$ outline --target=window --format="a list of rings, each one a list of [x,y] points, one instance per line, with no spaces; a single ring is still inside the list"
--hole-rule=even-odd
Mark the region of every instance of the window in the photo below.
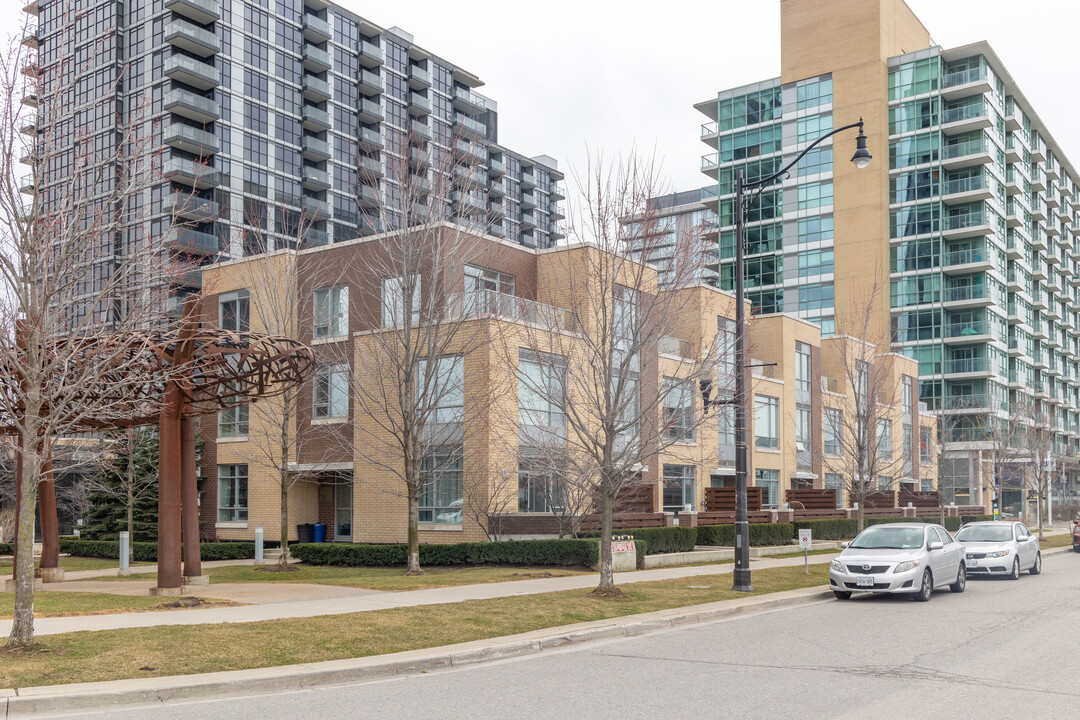
[[[488,290],[509,295],[515,295],[515,285],[514,276],[497,271],[471,265],[467,265],[465,269],[465,293]]]
[[[383,327],[397,327],[405,325],[405,313],[409,311],[412,324],[419,323],[421,299],[421,284],[419,276],[413,274],[409,279],[413,281],[406,284],[406,276],[400,276],[382,279],[382,313]],[[406,302],[406,285],[411,285],[411,298]]]
[[[754,423],[755,435],[755,446],[759,448],[779,448],[779,409],[778,398],[759,395],[755,395],[755,419]]]
[[[796,342],[796,363],[795,370],[797,391],[809,393],[811,390],[811,350],[809,345],[800,342]]]
[[[629,372],[624,381],[619,374],[612,374],[612,408],[618,415],[617,426],[623,428],[617,433],[619,441],[625,443],[634,440],[637,435],[640,401],[638,382],[638,374],[634,372]],[[622,388],[621,393],[619,388],[620,384]]]
[[[225,409],[219,412],[218,423],[218,438],[226,438],[244,437],[248,435],[249,423],[249,406],[247,404]]]
[[[636,335],[638,306],[636,291],[631,288],[620,285],[615,285],[614,292],[612,327],[617,346],[625,344],[629,347]]]
[[[808,83],[797,87],[797,106],[799,110],[814,107],[832,102],[832,78],[825,79]]]
[[[419,522],[441,524],[462,524],[463,505],[463,464],[460,450],[431,453],[421,461],[421,475],[423,486],[419,503],[418,518]]]
[[[896,70],[889,73],[889,99],[894,100],[923,94],[938,88],[940,68],[939,57],[928,58],[902,64]]]
[[[832,181],[815,183],[807,183],[799,185],[798,190],[798,210],[804,210],[833,205],[833,185]]]
[[[797,452],[809,452],[811,448],[811,409],[809,405],[799,404],[796,408],[796,448]]]
[[[565,466],[561,463],[553,463],[545,458],[525,456],[519,460],[518,484],[518,512],[529,512],[542,513],[560,509],[565,506]]]
[[[797,143],[812,142],[833,129],[832,117],[831,112],[799,119],[797,122]]]
[[[816,216],[799,219],[798,226],[799,244],[806,244],[832,240],[834,237],[834,221],[831,215],[824,216]]]
[[[227,330],[235,332],[248,332],[250,328],[249,294],[247,290],[240,290],[234,292],[226,293],[219,296],[219,323],[221,328]]]
[[[735,368],[735,332],[736,326],[733,320],[722,318],[718,318],[717,352],[719,369],[719,381],[722,388],[728,385],[728,381],[733,379]]]
[[[314,294],[315,314],[315,339],[343,337],[348,334],[348,309],[349,289],[347,285],[317,289]]]
[[[719,430],[718,445],[726,447],[733,447],[735,443],[734,421],[735,407],[732,405],[723,405],[716,408],[718,421]]]
[[[313,418],[318,419],[339,419],[348,417],[348,382],[347,367],[343,365],[335,365],[318,368],[314,380],[313,403]]]
[[[834,304],[834,287],[833,283],[813,283],[799,287],[799,301],[798,310],[803,311],[829,309],[833,308]]]
[[[749,125],[753,125],[779,118],[782,104],[782,96],[780,87],[775,87],[722,101],[718,105],[718,128],[721,132]]]
[[[246,522],[248,518],[248,503],[247,494],[248,466],[244,464],[218,465],[218,522]]]
[[[669,512],[683,510],[686,505],[695,506],[694,483],[695,467],[686,465],[672,465],[664,464],[663,469],[663,501],[664,511]]]
[[[773,470],[755,469],[755,486],[762,488],[762,507],[766,509],[776,509],[779,505],[779,470]]]
[[[519,425],[536,427],[565,429],[565,416],[562,409],[566,370],[564,357],[520,350],[518,371],[519,377]]]
[[[912,446],[913,437],[912,426],[908,424],[904,424],[902,430],[903,434],[902,439],[902,445],[903,461],[906,466],[911,464]]]
[[[464,394],[464,373],[463,357],[459,355],[441,357],[437,359],[434,373],[428,373],[426,359],[418,362],[416,383],[418,404],[420,412],[428,412],[428,421],[437,424],[459,423],[463,422]]]
[[[892,421],[887,419],[878,419],[877,425],[878,459],[885,461],[892,461]]]
[[[834,456],[838,456],[842,454],[841,448],[842,426],[842,414],[840,410],[835,408],[825,408],[824,413],[823,441],[825,454]]]
[[[663,382],[664,387],[663,410],[664,434],[667,439],[682,441],[692,441],[694,437],[694,390],[692,381],[664,377]]]
[[[920,462],[924,465],[928,465],[932,463],[932,446],[933,442],[932,435],[932,428],[924,426],[920,428]]]
[[[904,375],[902,381],[902,403],[903,413],[908,416],[911,416],[913,411],[913,392],[912,377]]]
[[[827,250],[811,250],[802,252],[798,256],[798,273],[800,277],[805,277],[832,273],[834,270],[834,252],[831,248]]]
[[[798,165],[798,175],[799,177],[833,171],[833,157],[831,148],[816,148],[805,155]]]
[[[824,489],[834,489],[836,492],[836,508],[844,508],[844,503],[843,498],[844,486],[841,474],[826,473],[824,477]]]

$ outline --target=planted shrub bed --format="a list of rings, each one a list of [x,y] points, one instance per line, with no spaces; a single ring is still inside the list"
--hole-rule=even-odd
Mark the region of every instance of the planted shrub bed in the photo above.
[[[73,556],[119,560],[119,541],[84,540],[73,538],[60,538],[60,552]],[[200,556],[203,561],[235,559],[251,559],[255,557],[254,543],[246,542],[231,542],[227,543],[200,543]],[[157,562],[157,544],[148,542],[136,542],[132,544],[134,561]]]
[[[420,566],[486,565],[559,566],[574,566],[591,567],[599,562],[599,549],[597,543],[585,540],[524,540],[479,543],[435,544],[420,545]],[[407,546],[403,544],[380,545],[336,543],[290,544],[290,552],[302,562],[313,565],[329,565],[359,567],[393,567],[407,565]]]
[[[790,544],[794,536],[794,526],[790,523],[750,523],[749,528],[749,541],[751,546],[776,546]],[[734,525],[709,525],[697,527],[697,545],[730,547],[734,546]]]
[[[660,554],[692,551],[697,543],[697,528],[683,527],[666,527],[664,528],[643,528],[613,531],[613,535],[629,535],[634,537],[635,541],[644,541],[647,547],[646,554]],[[601,536],[600,531],[580,532],[580,537],[593,539]]]

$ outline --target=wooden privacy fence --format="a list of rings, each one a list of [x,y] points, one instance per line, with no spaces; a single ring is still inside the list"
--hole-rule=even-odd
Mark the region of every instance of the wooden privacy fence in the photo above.
[[[708,513],[734,513],[736,509],[735,502],[735,488],[731,487],[720,488],[708,487],[705,491],[705,508]],[[762,493],[763,487],[747,487],[747,512],[761,511],[763,499]]]
[[[939,508],[939,497],[937,491],[913,491],[902,489],[899,492],[898,501],[900,507],[907,507],[909,504],[916,508]]]
[[[665,527],[665,513],[619,513],[613,515],[612,524],[613,529],[629,529]],[[597,514],[592,514],[582,517],[581,530],[599,530],[601,526],[601,516]]]
[[[786,499],[789,504],[800,503],[803,510],[837,510],[836,489],[792,489],[787,491]],[[798,509],[793,507],[798,513]]]

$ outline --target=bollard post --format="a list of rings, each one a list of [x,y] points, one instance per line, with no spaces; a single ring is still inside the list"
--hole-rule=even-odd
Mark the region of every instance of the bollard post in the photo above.
[[[263,564],[264,535],[264,531],[262,527],[257,527],[255,530],[255,564],[259,565]]]
[[[129,559],[130,537],[128,531],[121,531],[119,534],[119,563],[118,576],[124,576],[130,575]]]

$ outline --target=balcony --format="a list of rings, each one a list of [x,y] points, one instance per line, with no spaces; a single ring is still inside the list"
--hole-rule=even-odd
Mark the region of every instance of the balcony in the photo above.
[[[984,68],[979,67],[947,74],[942,79],[942,86],[941,95],[944,100],[951,100],[968,96],[993,92],[994,88],[991,83]]]
[[[331,125],[329,114],[325,111],[310,105],[304,105],[302,111],[302,123],[305,128],[316,131],[322,131],[330,129]]]
[[[521,194],[520,204],[523,209],[530,210],[537,208],[537,198],[535,193],[527,191]]]
[[[38,108],[39,102],[39,98],[36,92],[31,90],[24,95],[21,100],[21,104],[34,108]]]
[[[301,184],[306,189],[318,191],[329,189],[331,187],[330,176],[325,170],[321,170],[310,166],[303,166],[301,170]]]
[[[330,56],[327,51],[310,44],[304,44],[302,52],[303,65],[305,69],[314,72],[322,72],[330,70],[332,66]]]
[[[575,328],[571,311],[564,309],[492,290],[480,290],[471,292],[451,294],[447,299],[450,316],[456,318],[474,318],[489,317],[503,321],[532,325],[548,330],[563,332],[574,332]]]
[[[377,188],[362,184],[356,187],[356,200],[358,205],[365,208],[370,209],[378,208],[380,205],[380,198]]]
[[[412,116],[419,117],[430,115],[432,111],[431,101],[427,98],[412,91],[409,95],[408,113]]]
[[[484,146],[475,144],[462,140],[458,140],[454,147],[454,152],[455,156],[464,160],[481,165],[486,165],[488,158],[488,150]]]
[[[529,173],[527,174],[523,173],[520,182],[522,188],[527,189],[536,188],[538,185],[537,179],[534,173]]]
[[[981,320],[954,322],[946,324],[943,329],[943,338],[946,343],[976,343],[987,342],[991,340],[988,327],[985,321]]]
[[[431,153],[426,150],[416,147],[410,147],[409,152],[408,160],[411,170],[426,170],[431,168]]]
[[[332,157],[330,145],[326,141],[310,136],[304,136],[301,142],[302,154],[304,158],[315,160],[326,160]]]
[[[505,173],[505,165],[503,161],[497,159],[491,158],[489,159],[488,168],[489,174],[493,177],[502,177]]]
[[[947,397],[942,399],[942,405],[943,409],[951,410],[957,412],[988,412],[995,404],[990,395],[982,393],[977,394],[957,395]]]
[[[361,148],[369,152],[383,149],[384,141],[382,136],[377,130],[370,128],[362,127],[358,140]]]
[[[374,44],[362,40],[358,42],[357,52],[359,64],[364,67],[371,68],[377,67],[383,65],[385,61],[385,55],[383,50]]]
[[[171,79],[191,86],[201,90],[207,90],[217,87],[220,83],[220,71],[211,64],[182,55],[174,55],[166,59],[164,69],[164,74]]]
[[[173,284],[180,287],[201,290],[202,286],[202,281],[201,268],[196,266],[184,270],[177,274],[173,279]]]
[[[718,140],[718,124],[715,122],[701,124],[700,140],[713,148],[717,148]]]
[[[425,69],[417,65],[410,64],[408,70],[408,83],[411,89],[416,90],[426,89],[431,87],[431,74]]]
[[[166,93],[164,100],[164,109],[200,123],[209,123],[220,119],[220,108],[218,102],[210,98],[204,97],[190,91],[180,88],[176,88]]]
[[[216,255],[220,250],[219,238],[215,235],[190,229],[174,228],[169,231],[164,245],[187,255],[200,256]]]
[[[220,19],[220,9],[218,0],[165,0],[164,4],[165,8],[190,19],[200,24],[205,25]]]
[[[369,70],[361,69],[358,76],[358,86],[361,92],[370,95],[375,95],[383,93],[385,88],[385,83],[382,77]]]
[[[174,192],[164,198],[162,202],[162,212],[173,215],[189,220],[199,222],[205,222],[216,218],[219,213],[219,206],[217,202],[184,193]]]
[[[383,109],[379,102],[366,98],[361,98],[359,103],[358,112],[360,120],[365,123],[379,123],[383,121],[384,117]]]
[[[432,126],[423,123],[418,120],[411,120],[409,123],[407,140],[408,144],[422,147],[433,140],[433,131]]]
[[[459,113],[455,113],[454,120],[454,126],[462,136],[473,138],[486,137],[487,132],[487,128],[485,124],[465,115]]]
[[[171,158],[165,161],[163,168],[163,177],[172,182],[182,183],[198,189],[207,189],[219,186],[221,182],[221,173],[212,166],[200,162],[182,158]]]
[[[477,187],[486,187],[487,183],[487,176],[485,172],[464,166],[457,166],[455,169],[455,183],[458,187],[469,185]]]
[[[944,375],[958,375],[967,377],[986,376],[992,375],[993,373],[989,358],[985,357],[979,358],[964,358],[948,359],[944,361]]]
[[[163,140],[166,145],[204,157],[215,154],[220,151],[220,141],[213,133],[191,126],[175,123],[165,129]]]
[[[329,205],[326,201],[308,196],[301,196],[301,212],[309,218],[316,221],[328,219],[330,215]]]
[[[954,240],[974,237],[991,234],[995,229],[991,223],[989,213],[985,210],[980,211],[951,214],[943,220],[943,234],[945,238]]]
[[[463,87],[458,86],[454,88],[453,104],[454,108],[466,114],[473,115],[479,115],[485,113],[487,108],[484,99],[480,96]]]
[[[952,144],[948,144],[941,148],[942,160],[942,166],[949,170],[975,166],[987,163],[992,160],[992,154],[984,138]]]
[[[950,180],[945,183],[942,190],[942,200],[947,205],[963,204],[975,201],[990,199],[994,197],[994,191],[987,175],[978,175],[970,177]]]
[[[944,292],[944,304],[949,307],[977,307],[991,305],[992,301],[988,287],[982,284],[953,287],[947,287]]]
[[[200,57],[208,57],[220,52],[220,39],[212,32],[201,28],[186,20],[176,19],[166,25],[165,30],[165,41],[174,46]]]
[[[302,80],[303,94],[305,99],[316,103],[328,100],[332,97],[331,87],[328,82],[313,75],[305,74]]]
[[[500,178],[493,181],[489,189],[489,195],[495,198],[502,197],[506,195],[508,189],[506,179]]]
[[[549,196],[552,202],[565,199],[564,191],[561,185],[555,182],[552,182],[549,188]]]
[[[302,20],[302,29],[305,40],[315,43],[319,43],[328,41],[332,39],[332,33],[330,25],[327,21],[320,18],[314,15],[305,13]]]
[[[358,169],[362,178],[366,180],[371,180],[383,177],[384,173],[383,164],[378,160],[372,157],[360,156],[358,164]]]
[[[466,191],[455,190],[450,193],[450,201],[455,207],[459,209],[463,207],[467,210],[486,210],[487,205],[486,199],[482,194]]]
[[[719,164],[718,153],[712,153],[701,156],[701,171],[708,176],[716,180],[718,176],[718,168]]]
[[[993,125],[983,102],[978,104],[944,110],[941,116],[941,130],[944,135],[956,135],[987,128]]]

